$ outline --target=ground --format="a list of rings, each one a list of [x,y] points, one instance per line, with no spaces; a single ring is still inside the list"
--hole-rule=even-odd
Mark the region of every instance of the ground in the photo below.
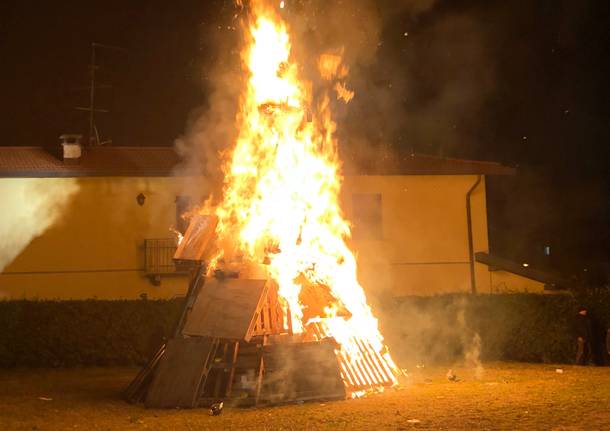
[[[120,392],[138,370],[110,368],[60,370],[0,370],[0,430],[109,430],[221,430],[236,429],[259,430],[380,430],[409,430],[413,429],[446,430],[610,430],[610,368],[501,363],[485,364],[483,373],[478,380],[473,369],[454,368],[459,381],[451,382],[446,379],[447,368],[435,367],[414,368],[398,389],[353,400],[297,404],[255,409],[225,409],[220,416],[210,417],[206,409],[184,410],[149,410],[122,402]]]

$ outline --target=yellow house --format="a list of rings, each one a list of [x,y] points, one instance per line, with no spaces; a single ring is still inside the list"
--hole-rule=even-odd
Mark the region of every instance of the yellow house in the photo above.
[[[0,227],[3,243],[0,247],[0,298],[80,299],[87,298],[109,299],[146,297],[165,298],[185,295],[188,275],[177,272],[171,259],[176,242],[169,228],[180,227],[180,215],[189,202],[185,185],[199,180],[175,175],[174,168],[179,160],[173,149],[164,147],[90,147],[84,151],[78,146],[65,144],[60,158],[38,147],[0,147],[0,195],[3,201]],[[342,193],[343,208],[353,225],[352,247],[358,255],[360,278],[366,289],[379,294],[396,296],[464,292],[491,293],[498,291],[497,277],[502,276],[501,284],[513,291],[542,291],[544,283],[515,275],[502,275],[474,258],[476,252],[488,252],[485,177],[489,175],[512,175],[514,170],[496,163],[453,160],[424,156],[410,156],[390,168],[347,170]]]
[[[489,252],[485,177],[491,175],[515,175],[515,170],[497,163],[450,159],[419,155],[413,155],[399,160],[393,160],[392,166],[385,166],[349,172],[345,179],[343,207],[354,224],[353,248],[359,253],[360,278],[364,285],[380,294],[393,296],[424,295],[459,292],[485,293],[512,292],[543,292],[545,283],[504,271],[476,260],[475,253]]]

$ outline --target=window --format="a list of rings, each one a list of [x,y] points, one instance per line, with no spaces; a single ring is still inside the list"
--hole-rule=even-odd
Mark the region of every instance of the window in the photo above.
[[[353,238],[357,240],[378,240],[382,239],[382,199],[381,194],[374,194],[352,194],[352,201],[353,217],[352,221],[354,226],[353,233]]]
[[[175,202],[176,208],[176,216],[175,229],[184,235],[185,232],[188,226],[189,220],[183,216],[190,211],[192,207],[191,202],[191,196],[176,196]]]

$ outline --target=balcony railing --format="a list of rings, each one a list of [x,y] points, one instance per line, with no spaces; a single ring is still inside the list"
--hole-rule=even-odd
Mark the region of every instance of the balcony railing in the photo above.
[[[168,274],[180,274],[185,272],[181,270],[178,270],[174,264],[173,257],[177,247],[175,239],[171,238],[166,238],[164,239],[145,239],[145,271],[147,275],[154,276]]]

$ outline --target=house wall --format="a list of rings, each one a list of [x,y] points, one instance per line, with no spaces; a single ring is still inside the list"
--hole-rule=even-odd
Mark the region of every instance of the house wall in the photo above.
[[[514,293],[518,292],[531,293],[544,293],[544,283],[534,280],[510,272],[499,270],[494,271],[490,271],[489,274],[491,289],[492,293]]]
[[[358,176],[345,178],[342,199],[344,208],[350,220],[358,220],[358,208],[354,207],[353,195],[366,193],[381,194],[382,216],[382,238],[360,240],[356,234],[351,244],[359,257],[360,280],[366,289],[380,295],[398,296],[413,295],[430,295],[451,292],[471,292],[465,197],[467,192],[477,179],[477,175],[422,175],[418,176]],[[471,196],[474,251],[488,251],[488,240],[484,177]],[[476,284],[478,292],[485,293],[490,292],[489,273],[485,265],[475,263]],[[354,233],[359,228],[356,223]]]
[[[136,177],[101,177],[89,178],[0,179],[0,188],[4,200],[11,203],[4,208],[23,207],[21,217],[40,229],[0,274],[0,298],[80,299],[85,298],[138,298],[142,293],[151,298],[166,298],[184,294],[187,288],[187,277],[182,275],[162,276],[161,286],[154,286],[144,274],[144,239],[171,238],[169,228],[175,224],[175,199],[184,189],[184,178]],[[367,291],[377,295],[397,296],[434,294],[470,291],[465,195],[476,180],[476,175],[425,175],[419,176],[352,176],[345,178],[341,201],[349,220],[360,220],[357,216],[359,209],[354,207],[353,194],[381,194],[381,227],[376,238],[363,238],[356,235],[350,244],[358,256],[360,280]],[[492,293],[505,285],[511,290],[539,291],[538,287],[521,277],[489,272],[487,266],[475,263],[478,293]],[[472,195],[472,212],[474,251],[488,251],[485,183],[483,179]],[[35,203],[50,196],[57,205],[46,206]],[[140,206],[135,199],[140,192],[146,196],[145,204]],[[354,231],[365,228],[355,221]],[[7,224],[0,215],[0,227]],[[19,229],[24,224],[20,221],[14,225]],[[58,193],[65,197],[57,200]]]
[[[173,237],[169,228],[175,224],[175,198],[183,188],[183,178],[139,177],[93,177],[89,178],[28,178],[0,179],[3,200],[11,202],[11,206],[3,206],[3,210],[15,211],[16,215],[8,218],[1,217],[4,230],[10,225],[9,237],[19,230],[24,247],[0,274],[0,298],[80,299],[85,298],[136,298],[145,293],[151,298],[183,295],[187,288],[187,277],[178,275],[163,277],[160,286],[153,286],[144,273],[144,239]],[[139,205],[135,199],[141,192],[146,197],[144,205]],[[30,240],[30,236],[38,225],[41,231]],[[55,220],[46,228],[49,219]]]

